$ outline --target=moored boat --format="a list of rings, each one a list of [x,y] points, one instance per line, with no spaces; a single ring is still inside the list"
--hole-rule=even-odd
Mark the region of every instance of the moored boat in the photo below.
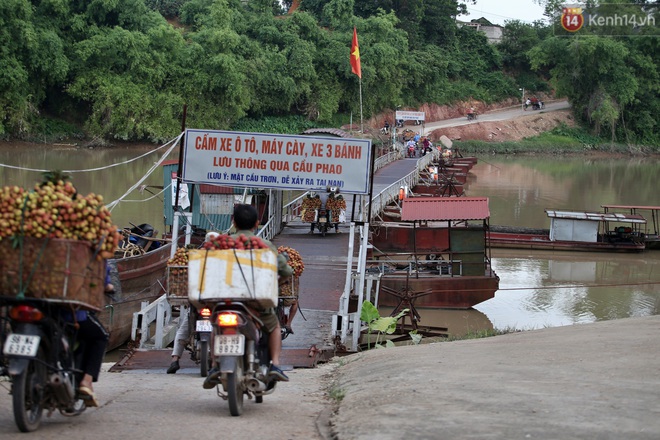
[[[596,252],[642,252],[645,248],[644,242],[638,234],[633,233],[633,228],[647,223],[641,215],[574,211],[545,210],[551,221],[550,229],[544,230],[531,230],[527,228],[504,228],[495,226],[491,227],[487,238],[488,248],[499,248]]]
[[[628,205],[601,205],[605,213],[622,212],[626,212],[632,215],[642,215],[647,221],[646,225],[634,224],[631,227],[631,234],[639,236],[644,242],[647,249],[660,250],[660,206]]]
[[[131,335],[133,320],[133,314],[141,309],[143,302],[152,302],[164,293],[164,288],[166,280],[166,264],[171,252],[171,243],[154,237],[158,233],[147,225],[140,225],[125,231],[126,241],[115,253],[115,258],[107,260],[111,271],[111,277],[116,293],[105,295],[105,305],[99,314],[99,318],[110,334],[110,338],[107,350],[113,350],[128,341]]]
[[[499,278],[491,267],[489,252],[486,246],[489,213],[488,198],[449,197],[411,197],[401,201],[400,220],[374,222],[370,227],[372,248],[368,261],[372,271],[378,271],[382,274],[380,281],[379,306],[394,306],[397,311],[407,307],[413,314],[416,306],[431,308],[452,308],[465,309],[492,298],[499,286]]]

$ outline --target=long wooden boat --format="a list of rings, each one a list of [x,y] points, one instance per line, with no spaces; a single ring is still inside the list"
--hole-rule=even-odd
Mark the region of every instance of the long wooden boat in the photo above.
[[[380,280],[379,305],[393,307],[397,310],[408,308],[414,312],[415,307],[466,309],[494,297],[499,285],[499,278],[490,265],[490,256],[486,245],[489,213],[488,198],[450,197],[411,197],[401,201],[400,215],[370,224],[371,248],[368,260],[371,270],[382,273]]]
[[[646,246],[642,238],[633,232],[633,228],[647,223],[641,215],[574,211],[545,210],[551,221],[550,229],[544,230],[532,230],[524,228],[511,228],[492,226],[487,236],[487,243],[490,248],[501,248],[564,251],[604,252],[643,252]]]
[[[118,250],[115,254],[115,258],[107,261],[111,271],[111,277],[115,290],[115,294],[105,294],[105,306],[98,316],[110,334],[110,339],[107,350],[112,350],[122,345],[128,341],[131,335],[133,320],[133,314],[141,309],[143,302],[152,302],[163,294],[166,283],[166,265],[171,253],[171,243],[166,241],[147,236],[141,235],[133,229],[128,235],[137,239],[132,245]]]
[[[630,205],[601,205],[605,212],[626,212],[632,215],[638,214],[643,216],[647,221],[645,228],[641,225],[637,224],[632,225],[631,235],[638,235],[644,242],[647,249],[660,250],[660,206]]]

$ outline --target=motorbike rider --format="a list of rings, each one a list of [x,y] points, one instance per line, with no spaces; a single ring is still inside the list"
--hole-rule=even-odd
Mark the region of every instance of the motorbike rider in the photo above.
[[[389,134],[390,125],[388,121],[389,120],[385,120],[384,124],[383,129],[384,134]]]
[[[325,210],[326,214],[327,222],[330,222],[330,212],[326,208],[326,203],[329,197],[329,193],[331,192],[330,188],[327,188],[325,193],[317,194],[316,195],[312,194],[312,197],[318,197],[321,201],[321,205],[319,210]],[[316,223],[312,222],[310,228],[309,235],[314,233],[315,224]],[[338,223],[335,226],[336,232],[338,229]]]
[[[62,312],[64,319],[74,322],[77,327],[76,338],[81,344],[82,353],[80,369],[83,373],[83,377],[79,383],[78,396],[84,402],[86,407],[98,407],[99,403],[93,389],[92,382],[97,382],[100,371],[109,339],[109,334],[94,312],[85,310],[72,311],[64,309]],[[109,294],[114,294],[114,287],[111,282],[110,269],[106,264],[105,274],[104,293]]]
[[[260,310],[260,319],[264,325],[263,329],[268,335],[268,345],[272,363],[268,374],[271,379],[282,381],[289,381],[288,376],[279,368],[282,343],[280,326],[275,309],[271,307]],[[255,236],[254,232],[260,224],[257,211],[254,206],[246,204],[238,204],[234,206],[233,217],[233,224],[236,230],[232,237],[237,238],[242,234],[248,237]],[[274,244],[267,240],[262,238],[262,241],[272,249],[277,254],[278,270],[278,277],[289,277],[293,275],[293,270],[288,264],[285,256],[278,254],[277,248]],[[215,364],[204,382],[203,386],[208,389],[216,386],[220,372]]]
[[[192,308],[185,313],[181,314],[179,326],[176,333],[172,353],[172,361],[166,372],[169,374],[175,374],[180,368],[179,360],[181,359],[184,350],[188,342],[190,337],[189,318],[189,314],[194,312]],[[205,237],[205,242],[209,241],[212,237],[220,235],[218,232],[208,232]]]
[[[172,354],[172,361],[166,372],[169,374],[175,374],[180,368],[179,361],[183,354],[183,352],[190,336],[189,325],[189,311],[180,315],[180,322],[176,334]]]

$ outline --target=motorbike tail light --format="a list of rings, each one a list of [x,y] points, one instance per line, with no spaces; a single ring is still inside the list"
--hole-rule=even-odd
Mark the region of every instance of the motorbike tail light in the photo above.
[[[234,313],[220,313],[217,317],[217,325],[221,327],[234,327],[238,326],[238,315]]]
[[[11,308],[9,314],[10,318],[15,321],[22,322],[34,322],[42,320],[44,318],[44,314],[38,309],[34,307],[27,305],[23,304]]]
[[[209,308],[205,307],[200,310],[200,314],[203,318],[208,319],[211,317],[211,311]]]

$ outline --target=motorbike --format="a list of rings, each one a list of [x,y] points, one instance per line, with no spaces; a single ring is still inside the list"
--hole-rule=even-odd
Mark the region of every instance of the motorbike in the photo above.
[[[416,147],[412,145],[408,146],[408,156],[409,158],[413,158],[416,157]]]
[[[257,313],[242,302],[236,301],[222,301],[214,306],[212,314],[212,324],[213,358],[218,370],[206,380],[216,380],[214,384],[218,389],[218,395],[228,402],[229,411],[232,416],[240,416],[243,411],[244,395],[250,399],[254,398],[256,403],[263,403],[263,396],[273,392],[277,382],[268,377],[271,361],[268,346],[268,334],[261,329],[261,322]],[[218,387],[222,384],[222,392]]]
[[[212,331],[211,316],[211,311],[208,307],[204,307],[196,313],[192,307],[189,312],[190,316],[188,321],[190,338],[186,348],[190,353],[191,360],[200,365],[200,373],[201,377],[207,377],[211,363],[211,351],[210,344]],[[192,327],[192,322],[195,322],[195,328]]]
[[[468,113],[467,115],[467,119],[468,121],[472,120],[476,120],[477,118],[477,114],[475,113]]]
[[[325,236],[328,231],[332,226],[330,215],[330,211],[325,209],[319,209],[317,218],[316,227],[323,237]]]
[[[32,432],[39,428],[44,409],[49,414],[56,409],[64,416],[78,416],[87,409],[85,403],[79,396],[78,387],[83,374],[79,368],[82,350],[79,343],[76,351],[76,329],[74,323],[63,319],[62,305],[47,300],[1,297],[0,302],[0,337],[3,347],[0,365],[7,365],[2,371],[11,378],[11,390],[14,419],[19,430],[23,432]]]

